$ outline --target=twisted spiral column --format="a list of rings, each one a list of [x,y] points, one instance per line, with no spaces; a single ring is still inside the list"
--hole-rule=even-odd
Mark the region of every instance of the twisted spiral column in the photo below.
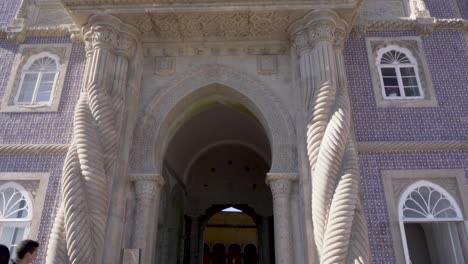
[[[158,226],[158,217],[155,221],[151,216],[152,208],[156,209],[155,215],[159,215],[160,193],[161,189],[165,182],[161,176],[149,174],[135,174],[130,176],[130,178],[134,183],[136,198],[136,207],[135,224],[132,237],[132,244],[133,248],[140,248],[142,251],[142,263],[146,263],[148,253],[152,251],[147,246],[149,237],[148,230],[151,230],[150,226],[153,225]],[[157,232],[157,228],[155,228],[155,232]],[[153,237],[157,237],[156,233]]]
[[[297,180],[297,174],[275,173],[268,173],[266,181],[272,191],[273,199],[273,203],[275,239],[275,249],[276,263],[287,264],[293,264],[293,251],[292,246],[293,246],[291,234],[292,233],[290,212],[290,201],[291,197],[290,195],[293,182]]]
[[[290,30],[291,38],[296,49],[299,57],[303,104],[308,117],[307,124],[307,147],[312,179],[312,218],[314,225],[314,238],[319,258],[321,263],[370,263],[370,257],[366,224],[359,200],[359,181],[357,155],[351,127],[351,109],[347,92],[347,84],[342,50],[348,29],[348,25],[334,11],[327,9],[319,9],[308,14],[302,19],[291,26]]]
[[[121,127],[124,118],[125,104],[125,89],[127,84],[128,62],[134,52],[136,41],[135,37],[122,22],[112,16],[94,16],[89,19],[87,27],[83,29],[85,38],[87,57],[84,82],[75,111],[73,137],[66,157],[62,179],[62,203],[55,221],[49,242],[47,263],[101,263],[109,204],[109,187],[118,162],[119,142]]]

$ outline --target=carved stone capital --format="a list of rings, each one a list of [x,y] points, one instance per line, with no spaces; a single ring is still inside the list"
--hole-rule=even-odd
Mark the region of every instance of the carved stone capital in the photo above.
[[[288,29],[291,41],[299,54],[300,52],[313,49],[317,43],[323,42],[327,42],[331,45],[343,46],[348,32],[348,24],[338,16],[338,14],[332,10],[328,9],[319,9],[311,12],[301,19],[292,24]]]
[[[87,52],[90,52],[96,49],[105,48],[122,55],[128,58],[132,57],[136,49],[139,32],[137,29],[130,25],[124,23],[117,18],[112,16],[97,15],[90,18],[87,26],[83,28],[83,34]]]
[[[275,199],[280,197],[284,197],[289,195],[291,191],[293,181],[295,181],[298,179],[298,175],[295,173],[268,173],[267,176],[266,181],[267,185],[269,185],[273,195],[274,200]]]
[[[159,192],[162,186],[165,184],[165,180],[161,176],[153,174],[134,174],[130,175],[130,179],[134,182],[135,190],[137,199],[147,198],[148,199],[153,199]]]

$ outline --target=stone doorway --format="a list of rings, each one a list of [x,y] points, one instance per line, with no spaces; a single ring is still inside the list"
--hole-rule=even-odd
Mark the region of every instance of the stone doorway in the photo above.
[[[234,205],[250,215],[258,228],[258,241],[255,245],[260,263],[272,263],[274,257],[273,232],[273,204],[271,192],[265,181],[267,174],[271,166],[271,151],[268,136],[256,116],[241,104],[229,101],[228,98],[218,98],[186,108],[189,109],[181,119],[180,123],[176,124],[164,157],[163,176],[166,182],[161,194],[161,204],[158,222],[158,236],[154,258],[159,263],[170,263],[203,264],[204,235],[209,219],[215,214],[228,206]],[[245,243],[239,247],[247,247],[247,251],[252,251],[251,245]],[[239,248],[231,248],[232,253]]]

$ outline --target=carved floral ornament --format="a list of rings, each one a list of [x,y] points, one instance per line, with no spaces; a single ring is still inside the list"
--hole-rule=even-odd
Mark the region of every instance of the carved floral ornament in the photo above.
[[[339,18],[338,14],[331,10],[324,9],[326,10],[317,10],[310,13],[300,20],[292,24],[289,28],[290,37],[298,53],[300,53],[304,51],[313,49],[318,42],[327,42],[341,49],[344,45],[348,31],[348,24],[343,20]]]
[[[136,47],[138,33],[137,29],[125,24],[115,17],[109,16],[97,16],[95,17],[91,17],[88,23],[89,26],[83,28],[84,41],[88,52],[100,48],[105,48],[127,57],[127,58],[132,57],[135,51]]]

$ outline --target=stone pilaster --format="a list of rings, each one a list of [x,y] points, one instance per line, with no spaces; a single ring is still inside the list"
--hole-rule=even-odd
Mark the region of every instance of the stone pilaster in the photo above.
[[[201,223],[199,217],[195,216],[191,216],[191,220],[190,241],[190,258],[191,262],[189,263],[198,264],[200,260],[200,231]]]
[[[269,230],[269,224],[268,217],[262,216],[261,221],[260,230],[260,248],[259,246],[260,263],[270,263],[270,258],[269,243],[270,239]]]
[[[162,186],[166,183],[160,175],[144,174],[135,174],[130,176],[130,178],[134,184],[136,200],[136,205],[135,224],[132,236],[132,248],[140,248],[142,251],[142,263],[147,263],[152,249],[147,247],[152,243],[149,243],[153,236],[157,238],[157,232],[158,228],[154,228],[154,234],[150,234],[147,230],[151,230],[150,226],[158,226],[157,222],[159,218],[153,219],[152,215],[159,215],[160,194]]]
[[[297,52],[298,56],[301,81],[301,99],[306,118],[303,125],[306,130],[307,149],[312,180],[312,191],[311,195],[312,207],[312,219],[314,227],[314,240],[320,263],[370,263],[370,257],[365,219],[360,209],[359,194],[359,180],[357,158],[357,154],[351,128],[351,111],[342,51],[349,27],[345,21],[341,19],[337,13],[328,9],[319,9],[310,13],[289,27],[290,37]]]
[[[291,231],[290,199],[290,195],[293,182],[297,180],[297,174],[277,173],[268,173],[266,181],[272,191],[273,199],[274,222],[275,238],[275,249],[276,263],[285,264],[292,264],[293,262],[292,240]]]
[[[87,56],[83,86],[75,109],[73,137],[64,164],[62,180],[62,203],[63,208],[56,219],[50,240],[48,252],[47,263],[101,263],[106,260],[103,256],[104,244],[112,248],[117,247],[119,253],[121,246],[119,241],[105,241],[108,222],[110,194],[113,177],[119,177],[120,166],[124,166],[119,160],[122,129],[122,124],[125,120],[127,78],[129,61],[134,54],[137,44],[137,30],[112,16],[102,15],[91,16],[87,25],[83,30]],[[66,245],[66,250],[59,249],[60,245]]]
[[[426,17],[426,18],[430,17],[430,13],[424,1],[425,0],[410,0],[411,16],[413,18],[417,18]]]

